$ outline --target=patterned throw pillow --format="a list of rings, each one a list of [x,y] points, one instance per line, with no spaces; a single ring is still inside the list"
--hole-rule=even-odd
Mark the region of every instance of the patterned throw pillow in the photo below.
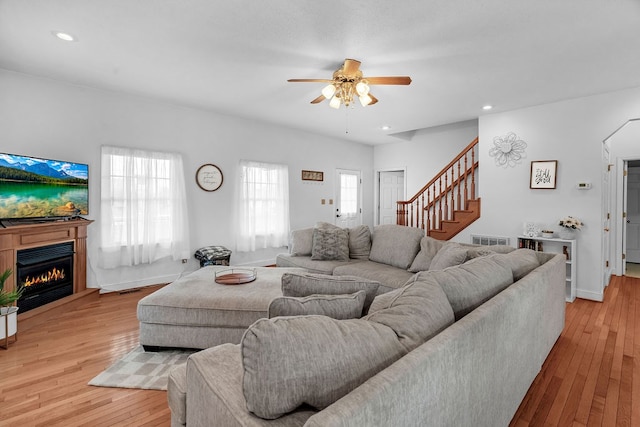
[[[337,228],[315,228],[313,232],[313,242],[311,256],[311,260],[326,260],[349,261],[349,235],[347,230],[335,227]]]

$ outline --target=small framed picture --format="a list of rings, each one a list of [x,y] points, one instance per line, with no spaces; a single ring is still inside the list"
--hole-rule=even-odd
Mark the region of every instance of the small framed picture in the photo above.
[[[543,161],[531,161],[530,188],[533,189],[556,189],[557,160],[545,160]]]
[[[309,181],[323,181],[323,172],[319,171],[302,170],[302,180]]]

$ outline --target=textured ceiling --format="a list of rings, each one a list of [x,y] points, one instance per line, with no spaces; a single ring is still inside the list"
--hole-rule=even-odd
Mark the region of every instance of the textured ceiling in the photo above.
[[[0,68],[77,84],[156,98],[161,100],[370,144],[398,141],[395,132],[406,138],[412,131],[475,118],[483,114],[482,105],[493,104],[495,112],[640,86],[640,2],[636,0],[526,0],[389,1],[233,0],[0,0]],[[324,103],[315,106],[308,103],[320,93],[323,83],[287,83],[288,78],[329,78],[345,58],[359,59],[365,76],[408,75],[414,80],[410,86],[374,86],[371,91],[381,101],[374,106],[335,110]],[[79,41],[66,44],[52,36],[54,29],[74,34]]]

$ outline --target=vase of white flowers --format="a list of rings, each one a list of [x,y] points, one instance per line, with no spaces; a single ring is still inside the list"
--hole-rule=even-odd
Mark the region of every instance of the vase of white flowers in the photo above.
[[[576,231],[578,231],[582,228],[584,224],[581,220],[571,216],[563,217],[559,222],[560,227],[559,234],[560,238],[564,239],[571,240],[576,238]]]

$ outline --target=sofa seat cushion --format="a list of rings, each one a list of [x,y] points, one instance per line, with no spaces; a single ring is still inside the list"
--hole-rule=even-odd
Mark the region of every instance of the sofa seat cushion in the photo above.
[[[352,294],[334,295],[312,295],[305,297],[289,297],[285,296],[276,298],[272,300],[269,306],[269,318],[281,316],[322,315],[340,320],[349,319],[360,318],[362,314],[366,296],[366,292],[362,290]]]
[[[224,344],[198,352],[190,356],[186,365],[188,389],[187,397],[188,417],[188,425],[199,426],[242,426],[297,427],[302,426],[309,417],[318,412],[308,407],[299,409],[276,420],[268,420],[261,419],[248,412],[243,392],[243,368],[239,344]]]
[[[358,259],[353,259],[346,261],[340,261],[330,260],[320,261],[312,260],[310,256],[292,256],[288,254],[278,254],[276,258],[276,263],[277,267],[288,268],[302,268],[310,272],[320,274],[326,274],[331,275],[336,267],[347,265],[354,263],[363,262]]]
[[[173,422],[181,426],[186,425],[186,395],[187,391],[186,376],[186,363],[173,368],[170,372],[168,377],[167,394],[168,405],[171,411]]]
[[[372,245],[369,260],[393,266],[405,270],[410,267],[420,248],[420,242],[424,235],[424,231],[418,228],[402,226],[393,224],[383,224],[375,227],[372,234]]]
[[[349,393],[365,381],[438,333],[453,323],[454,319],[453,311],[442,288],[435,281],[416,281],[404,287],[387,307],[361,319],[337,320],[324,316],[279,317],[259,320],[248,329],[242,339],[241,348],[244,371],[243,390],[249,411],[262,418],[274,419],[305,404],[321,410]]]
[[[511,269],[504,260],[497,258],[504,255],[495,254],[490,256],[476,258],[460,265],[447,268],[443,270],[433,270],[417,273],[413,281],[428,280],[439,284],[446,294],[455,314],[456,321],[463,317],[513,283],[513,275]]]
[[[369,261],[361,261],[361,262],[346,264],[340,266],[336,266],[333,271],[333,275],[347,275],[356,276],[372,280],[376,280],[380,282],[380,286],[378,290],[378,294],[384,293],[402,287],[414,274],[414,273],[385,264]]]
[[[283,296],[294,297],[306,297],[312,295],[336,295],[351,294],[363,290],[366,295],[362,310],[365,315],[379,288],[379,282],[360,277],[350,276],[340,276],[322,275],[310,273],[287,273],[282,275],[282,292]]]

